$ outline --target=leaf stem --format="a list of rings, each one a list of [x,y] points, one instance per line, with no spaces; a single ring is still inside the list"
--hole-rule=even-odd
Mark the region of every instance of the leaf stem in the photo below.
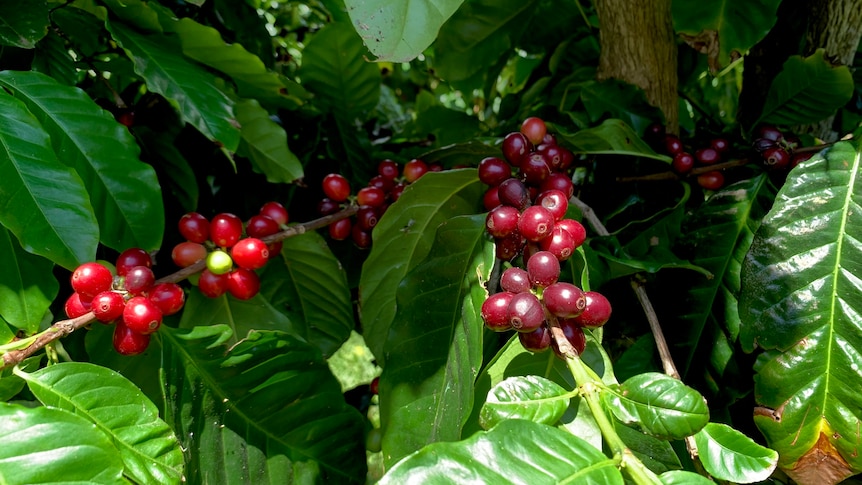
[[[92,323],[96,319],[92,311],[76,318],[58,321],[45,330],[27,338],[0,346],[0,353],[2,357],[0,364],[0,370],[19,363],[58,339],[67,336],[75,331]],[[358,209],[357,205],[352,205],[338,212],[304,223],[293,225],[284,230],[261,239],[268,243],[276,242],[327,226],[331,223],[354,215]],[[201,260],[192,265],[157,280],[156,283],[176,283],[185,279],[192,275],[202,271],[206,266],[206,260]]]

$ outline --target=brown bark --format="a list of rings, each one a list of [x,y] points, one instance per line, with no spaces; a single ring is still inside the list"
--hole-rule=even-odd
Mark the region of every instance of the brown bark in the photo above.
[[[621,80],[642,88],[649,103],[662,110],[666,119],[667,132],[678,133],[677,56],[677,49],[672,23],[670,0],[597,0],[595,4],[600,23],[600,38],[601,50],[597,78],[601,80],[612,78]]]

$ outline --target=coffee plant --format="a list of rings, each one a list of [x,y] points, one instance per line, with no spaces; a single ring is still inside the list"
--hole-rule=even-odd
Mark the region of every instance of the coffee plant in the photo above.
[[[862,24],[853,0],[684,2],[458,0],[397,2],[345,0],[45,0],[0,4],[0,483],[197,484],[244,483],[515,483],[686,484],[711,483],[814,484],[857,483],[862,412],[862,146],[862,83],[854,72]]]

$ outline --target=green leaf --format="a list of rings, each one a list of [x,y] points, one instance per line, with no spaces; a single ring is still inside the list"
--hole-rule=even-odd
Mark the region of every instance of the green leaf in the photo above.
[[[219,325],[186,331],[163,328],[164,366],[167,402],[166,419],[176,429],[186,451],[188,482],[193,483],[283,483],[304,478],[323,483],[364,483],[366,472],[364,445],[364,418],[344,401],[339,384],[316,349],[292,336],[277,332],[251,332],[247,338],[229,348],[224,346],[231,338],[229,327]]]
[[[108,29],[134,63],[136,72],[146,81],[149,90],[160,94],[175,103],[183,119],[216,143],[232,152],[237,149],[240,138],[239,128],[233,114],[232,102],[217,86],[215,76],[183,57],[178,44],[173,38],[159,34],[143,35],[118,23],[107,23]]]
[[[592,80],[582,84],[580,88],[580,98],[591,120],[595,122],[607,117],[623,120],[637,133],[644,133],[648,126],[662,117],[660,110],[650,105],[646,100],[643,90],[633,85],[614,79],[610,79],[602,82]]]
[[[663,485],[710,485],[716,483],[711,480],[697,473],[679,470],[676,470],[663,473],[659,477]]]
[[[100,242],[120,252],[132,246],[150,250],[157,249],[161,244],[164,222],[164,211],[159,183],[153,168],[139,160],[140,150],[134,138],[124,126],[116,122],[111,114],[102,109],[85,93],[77,88],[62,85],[48,76],[33,72],[3,71],[0,75],[0,83],[25,103],[50,135],[53,148],[64,163],[75,169],[84,181],[100,227]]]
[[[625,424],[635,426],[643,432],[664,439],[681,439],[694,434],[709,422],[709,412],[705,400],[696,390],[669,376],[658,373],[646,373],[632,377],[620,385],[618,389],[610,388],[602,393],[602,398],[607,409],[611,409],[615,417]]]
[[[176,138],[176,132],[156,130],[145,126],[136,125],[133,130],[142,148],[142,154],[148,162],[164,171],[165,177],[163,183],[165,192],[170,192],[176,197],[185,212],[191,212],[198,209],[199,191],[198,182],[194,172],[189,162],[174,142]]]
[[[0,401],[8,401],[14,398],[25,387],[25,381],[20,377],[14,373],[16,369],[24,370],[25,372],[34,371],[39,368],[41,361],[44,356],[43,354],[38,354],[25,359],[16,366],[8,366],[0,370]],[[6,342],[5,335],[5,331],[6,325],[0,326],[0,342]]]
[[[397,312],[385,344],[386,363],[380,379],[380,414],[383,425],[383,445],[384,461],[390,464],[431,442],[457,440],[473,406],[473,384],[482,361],[482,323],[479,309],[487,296],[483,284],[488,278],[494,263],[493,244],[486,238],[483,213],[479,215],[455,217],[439,225],[433,246],[426,260],[409,272],[397,290]]]
[[[16,2],[9,0],[2,0],[0,4],[0,17],[2,21],[0,25],[0,45],[5,45],[28,49],[33,49],[38,41],[47,35],[50,22],[49,18],[50,6],[44,0],[27,3],[25,8]]]
[[[268,182],[273,183],[290,183],[303,177],[303,168],[298,158],[290,151],[286,134],[283,128],[273,121],[266,110],[262,109],[256,99],[240,100],[235,106],[235,112],[237,119],[241,126],[241,132],[242,142],[239,148],[239,154],[249,157],[256,172],[265,174]]]
[[[509,378],[498,384],[488,392],[486,401],[481,410],[480,421],[483,428],[490,429],[505,419],[524,419],[543,424],[553,425],[562,417],[569,405],[570,398],[567,391],[552,381],[535,375]]]
[[[365,344],[361,334],[351,330],[351,335],[338,350],[326,360],[333,374],[341,384],[342,391],[347,391],[364,384],[370,384],[374,378],[380,374],[381,370],[374,362],[374,356]]]
[[[337,258],[333,255],[326,242],[316,231],[283,240],[281,258],[269,262],[261,275],[263,296],[273,307],[285,313],[293,324],[305,323],[304,331],[300,335],[310,343],[319,348],[324,356],[330,356],[346,341],[355,325],[353,314],[352,299],[345,272]]]
[[[159,33],[163,31],[158,14],[150,5],[142,0],[104,0],[104,3],[113,14],[128,24],[133,26],[140,30],[150,33]]]
[[[188,57],[230,76],[236,85],[240,96],[246,98],[255,98],[264,104],[279,108],[294,109],[300,106],[307,94],[299,85],[289,83],[274,72],[268,71],[260,58],[249,52],[240,43],[227,44],[216,29],[202,25],[189,18],[185,17],[169,26],[178,35],[182,44],[182,51]]]
[[[769,477],[775,469],[778,461],[778,453],[760,445],[740,432],[724,424],[716,423],[709,423],[694,436],[700,460],[707,472],[712,476],[717,479],[735,483],[752,483],[764,481]]]
[[[468,0],[443,26],[434,45],[436,73],[449,82],[457,83],[467,81],[475,75],[488,71],[490,76],[495,77],[503,65],[496,66],[502,61],[506,59],[528,27],[531,16],[536,9],[537,0],[524,1],[512,0]]]
[[[322,105],[331,109],[342,118],[348,120],[358,117],[365,117],[364,113],[373,109],[377,104],[380,94],[381,75],[378,67],[365,59],[366,50],[353,28],[345,23],[330,23],[315,34],[303,50],[301,67],[299,73],[304,86],[319,96]],[[394,7],[386,10],[396,10]]]
[[[436,229],[444,221],[454,216],[476,212],[485,186],[478,180],[475,169],[463,169],[437,173],[429,173],[407,187],[400,198],[390,207],[374,229],[372,250],[364,264],[360,282],[360,315],[367,344],[377,357],[380,364],[384,366],[383,346],[396,313],[396,290],[407,272],[424,259],[430,250]]]
[[[612,154],[638,156],[654,159],[670,163],[671,157],[657,153],[633,131],[631,127],[623,121],[618,119],[608,119],[598,126],[582,130],[571,134],[563,131],[558,131],[558,138],[575,153],[592,154]]]
[[[533,485],[569,483],[623,484],[622,476],[614,461],[585,441],[567,432],[544,425],[523,420],[507,420],[486,432],[479,432],[461,442],[431,444],[392,467],[378,483],[382,485],[413,483],[421,483],[425,485],[460,483],[527,483]]]
[[[9,485],[91,483],[106,484],[126,484],[122,477],[123,463],[119,453],[104,433],[92,423],[81,417],[63,410],[41,407],[29,408],[14,404],[0,403],[0,434],[4,443],[0,450],[0,481]]]
[[[232,337],[232,342],[242,339],[251,330],[280,330],[299,335],[304,335],[297,331],[288,317],[276,309],[264,296],[259,294],[248,300],[238,300],[226,294],[220,297],[212,299],[205,297],[196,289],[188,293],[179,324],[180,328],[190,329],[198,326],[224,324],[230,327],[233,332]]]
[[[422,154],[418,158],[428,163],[439,163],[445,167],[450,168],[461,165],[476,165],[477,161],[490,156],[500,156],[500,147],[493,144],[498,140],[497,139],[472,139],[465,142],[448,145]]]
[[[74,86],[78,81],[80,73],[76,67],[75,62],[70,54],[63,38],[58,32],[52,31],[37,44],[31,69],[51,77],[61,83],[70,86]]]
[[[815,53],[805,58],[798,56],[792,56],[785,62],[782,70],[774,79],[771,85],[759,121],[754,124],[767,123],[785,125],[795,125],[817,122],[832,115],[849,101],[854,93],[854,81],[848,66],[836,66],[824,58],[824,49],[818,49]]]
[[[51,303],[58,294],[59,284],[52,274],[53,264],[48,260],[24,251],[14,236],[0,225],[0,268],[5,268],[0,273],[0,315],[8,323],[29,335],[37,332]]]
[[[458,8],[464,0],[423,0],[407,2],[388,2],[384,0],[344,0],[345,6],[356,31],[370,51],[376,56],[378,61],[407,62],[421,54],[435,39],[441,26]]]
[[[646,466],[655,473],[663,473],[670,470],[676,470],[682,468],[679,458],[670,442],[641,432],[618,422],[614,422],[614,428],[619,437],[622,439],[628,449]]]
[[[70,270],[85,262],[94,260],[99,230],[83,181],[72,169],[62,164],[50,148],[51,140],[38,121],[27,109],[23,102],[0,90],[0,150],[0,215],[0,223],[14,233],[26,251],[43,256]]]
[[[705,43],[714,64],[718,68],[726,66],[735,58],[744,54],[767,34],[776,21],[776,13],[781,0],[755,0],[742,3],[722,0],[707,0],[699,3],[683,2],[672,2],[673,27],[676,32],[690,36],[705,34],[705,38],[697,40],[701,43]]]
[[[862,462],[853,439],[838,439],[857,435],[857,424],[862,417],[862,398],[851,384],[862,379],[858,363],[862,352],[862,335],[860,331],[862,255],[862,167],[858,145],[850,142],[839,142],[791,171],[774,204],[758,230],[742,268],[742,292],[739,309],[743,324],[740,335],[742,346],[748,351],[756,346],[777,351],[764,355],[765,361],[755,376],[755,398],[761,407],[754,419],[770,446],[780,454],[779,466],[792,474],[797,463],[811,456],[828,457],[816,462],[827,468],[838,459],[849,470],[862,471]],[[819,473],[817,467],[806,465],[796,472]]]
[[[65,410],[83,417],[92,422],[109,437],[119,452],[125,466],[125,474],[139,483],[178,483],[182,481],[183,457],[176,437],[169,426],[159,418],[158,409],[134,384],[110,369],[87,363],[66,362],[44,368],[29,374],[22,372],[18,374],[27,381],[29,389],[46,406]]]

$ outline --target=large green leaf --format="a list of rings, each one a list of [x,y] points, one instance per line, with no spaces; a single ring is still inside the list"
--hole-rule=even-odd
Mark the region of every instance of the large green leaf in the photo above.
[[[296,328],[286,315],[275,308],[264,296],[259,294],[248,300],[238,300],[226,294],[214,299],[205,297],[194,288],[188,295],[181,317],[179,327],[188,329],[205,325],[225,324],[231,328],[234,334],[230,337],[233,343],[245,337],[248,332],[254,330],[283,330],[299,336],[305,333]]]
[[[740,432],[726,425],[718,423],[709,423],[694,436],[700,460],[706,470],[715,478],[734,483],[752,483],[764,481],[770,476],[776,467],[778,460],[778,453],[762,446]]]
[[[46,35],[50,24],[49,15],[50,8],[46,0],[28,2],[25,7],[18,3],[11,0],[2,0],[0,4],[0,17],[2,21],[0,25],[0,45],[12,46],[27,49],[33,49],[38,41]]]
[[[81,417],[63,410],[42,407],[30,408],[14,404],[0,403],[0,435],[4,443],[0,450],[0,482],[9,485],[91,483],[106,484],[122,484],[129,483],[122,477],[123,463],[119,453],[106,435],[92,423]]]
[[[507,420],[486,432],[480,432],[461,442],[431,444],[391,468],[378,484],[383,485],[396,485],[410,483],[420,483],[424,485],[462,483],[505,483],[534,485],[568,483],[592,483],[606,485],[623,484],[623,478],[614,461],[585,441],[567,432],[526,420]]]
[[[509,378],[498,384],[488,392],[486,401],[481,410],[480,418],[483,428],[489,429],[506,419],[525,419],[540,423],[552,425],[558,421],[569,406],[570,396],[566,395],[568,391],[552,381],[539,376],[530,375]]]
[[[351,26],[344,23],[331,23],[315,34],[303,51],[302,65],[299,71],[304,86],[319,96],[322,105],[330,108],[344,119],[351,120],[356,117],[364,117],[364,113],[374,108],[378,101],[380,94],[381,75],[378,67],[364,59],[367,51]]]
[[[305,327],[301,336],[320,349],[324,356],[331,356],[349,336],[354,326],[352,299],[345,272],[338,260],[332,253],[323,237],[314,231],[284,240],[281,257],[270,262],[263,271],[262,278],[263,297],[275,308],[287,314],[290,321],[296,324],[304,323]]]
[[[680,439],[694,434],[709,422],[709,412],[705,400],[697,391],[674,378],[660,373],[643,373],[627,380],[617,388],[611,388],[602,392],[602,398],[607,408],[612,410],[614,416],[622,422],[636,427],[645,433],[664,439]]]
[[[675,31],[685,35],[697,37],[704,34],[702,38],[692,39],[692,43],[704,44],[712,64],[716,67],[727,66],[732,59],[744,54],[769,32],[776,20],[776,12],[781,0],[761,0],[743,1],[708,0],[701,2],[672,2],[672,12]]]
[[[159,418],[158,409],[136,386],[116,372],[106,368],[88,363],[66,362],[41,369],[32,373],[19,373],[27,382],[29,389],[46,406],[66,410],[83,417],[92,422],[109,437],[119,451],[125,466],[125,474],[139,483],[151,483],[178,484],[182,482],[183,456],[176,437],[169,426]]]
[[[461,8],[444,24],[434,45],[435,59],[435,70],[441,77],[450,82],[466,81],[478,73],[487,72],[492,66],[498,71],[503,67],[500,62],[505,60],[527,28],[532,14],[536,9],[537,0],[524,1],[514,0],[467,0]]]
[[[757,232],[742,269],[741,328],[740,341],[747,350],[756,346],[777,351],[769,354],[755,377],[755,398],[763,408],[754,418],[770,445],[780,455],[779,465],[791,474],[815,476],[835,472],[835,477],[862,470],[862,459],[856,450],[857,425],[862,416],[862,398],[855,384],[862,380],[859,364],[862,352],[862,290],[862,242],[862,167],[858,145],[848,142],[840,142],[791,171],[774,204]]]
[[[406,2],[390,2],[383,0],[345,0],[348,14],[357,32],[368,48],[380,61],[407,62],[421,54],[435,39],[441,26],[458,8],[464,0],[422,0]]]
[[[824,58],[824,49],[819,49],[808,57],[792,56],[785,62],[782,70],[774,79],[771,85],[758,123],[766,123],[786,125],[794,125],[816,122],[833,114],[850,100],[854,93],[854,81],[848,66],[836,66]]]
[[[26,251],[43,256],[70,270],[85,262],[95,259],[99,230],[84,184],[78,174],[59,161],[51,147],[51,140],[38,121],[23,103],[0,89],[0,154],[0,223],[14,233]]]
[[[615,79],[610,79],[602,82],[592,80],[581,84],[580,89],[580,98],[591,120],[595,122],[607,117],[623,120],[637,133],[644,133],[648,126],[661,118],[660,110],[650,105],[646,100],[644,91],[638,87]]]
[[[189,123],[210,139],[232,152],[238,148],[240,133],[233,113],[232,102],[217,86],[216,77],[203,68],[187,60],[183,55],[176,39],[165,35],[157,34],[146,35],[138,33],[120,23],[107,23],[108,27],[115,40],[120,44],[134,63],[136,72],[146,81],[149,90],[160,94],[176,103],[183,120]]]
[[[339,383],[331,374],[319,351],[294,337],[280,332],[251,332],[247,338],[228,349],[225,345],[230,339],[230,329],[220,325],[186,331],[163,328],[164,369],[167,401],[166,418],[178,432],[186,454],[189,483],[290,483],[310,480],[325,483],[364,483],[366,471],[364,444],[364,418],[344,401]]]
[[[298,158],[290,151],[285,130],[271,119],[269,113],[261,107],[257,101],[252,99],[238,101],[234,108],[237,119],[241,126],[241,141],[239,153],[249,158],[255,170],[266,175],[267,181],[271,183],[289,183],[303,177],[303,168]]]
[[[480,308],[486,297],[486,291],[482,285],[488,278],[494,263],[493,245],[485,235],[484,214],[451,218],[440,225],[428,258],[408,273],[397,290],[397,312],[385,344],[386,363],[380,381],[380,413],[383,426],[383,450],[385,462],[390,464],[429,443],[437,441],[453,441],[461,438],[461,430],[473,407],[473,384],[482,361],[482,324]]]
[[[396,290],[407,272],[425,258],[431,247],[436,229],[442,222],[453,216],[476,212],[484,187],[473,168],[436,173],[428,173],[406,188],[401,196],[380,219],[373,232],[374,242],[371,252],[364,264],[360,282],[360,315],[367,344],[377,357],[382,366],[385,362],[383,348],[396,312]]]
[[[16,238],[0,225],[0,268],[4,268],[0,273],[0,316],[8,323],[30,335],[38,331],[51,303],[59,292],[59,284],[52,274],[53,264],[48,260],[24,251]]]
[[[160,247],[164,224],[164,211],[159,183],[153,168],[139,161],[140,150],[133,136],[107,112],[94,103],[92,99],[79,89],[62,85],[53,79],[40,73],[5,71],[0,74],[0,83],[25,103],[51,137],[52,146],[60,159],[75,170],[83,179],[100,226],[100,242],[118,251],[136,247],[152,250]]]
[[[671,157],[657,153],[645,142],[640,138],[628,124],[619,119],[608,119],[598,126],[573,133],[558,131],[558,137],[565,145],[576,153],[591,154],[612,154],[638,156],[656,159],[670,163]]]

